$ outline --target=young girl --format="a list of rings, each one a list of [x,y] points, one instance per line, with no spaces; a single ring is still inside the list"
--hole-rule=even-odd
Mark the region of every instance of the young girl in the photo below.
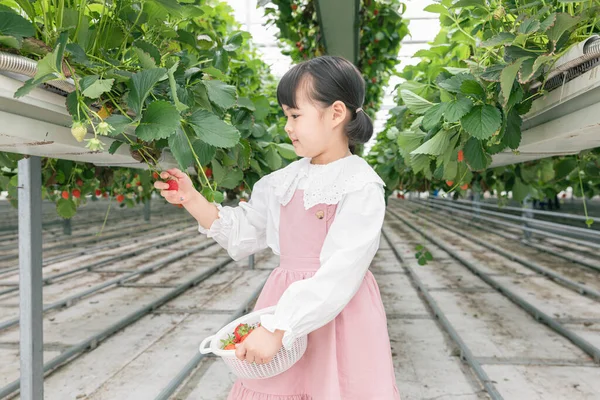
[[[255,310],[277,305],[275,313],[261,317],[261,326],[235,349],[238,359],[260,364],[269,362],[282,346],[289,349],[296,338],[308,334],[307,352],[293,367],[281,374],[269,379],[236,381],[227,400],[400,400],[395,377],[385,311],[376,281],[368,268],[378,248],[385,211],[383,181],[365,161],[350,151],[356,143],[366,143],[373,134],[372,121],[361,109],[365,94],[365,83],[358,69],[344,58],[323,56],[296,65],[281,79],[277,91],[278,100],[288,118],[285,129],[301,159],[260,179],[255,185],[249,202],[231,208],[208,202],[194,189],[188,176],[175,169],[161,173],[162,179],[175,178],[179,183],[179,191],[162,190],[161,194],[172,204],[182,204],[199,221],[199,232],[216,240],[236,262],[269,246],[280,258],[280,264],[270,275],[256,303]],[[165,182],[155,182],[156,189],[169,189]]]

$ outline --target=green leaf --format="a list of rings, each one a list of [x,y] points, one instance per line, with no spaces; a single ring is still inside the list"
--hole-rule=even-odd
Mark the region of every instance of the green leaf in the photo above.
[[[487,9],[486,5],[485,0],[459,0],[452,5],[448,8],[459,8],[472,7],[476,7],[480,8]]]
[[[449,16],[450,14],[449,10],[443,5],[441,4],[432,4],[427,6],[422,10],[432,13],[434,13],[439,14],[445,16]]]
[[[236,51],[240,48],[243,43],[243,32],[238,31],[234,33],[227,39],[226,44],[222,47],[227,51],[233,52]]]
[[[521,131],[522,119],[517,110],[511,109],[507,116],[506,124],[502,142],[510,148],[514,150],[518,148],[520,144],[521,138]]]
[[[11,36],[19,38],[27,37],[31,37],[35,35],[35,30],[33,24],[21,16],[13,12],[6,12],[2,11],[0,14],[0,35],[7,36]]]
[[[50,75],[54,76],[54,78],[57,78],[61,72],[61,71],[56,68],[56,52],[52,52],[45,55],[37,64],[37,70],[33,80],[40,80]]]
[[[114,130],[108,134],[110,136],[115,137],[119,135],[125,131],[132,121],[126,116],[117,114],[113,114],[104,120],[111,125]]]
[[[168,137],[168,142],[169,148],[177,161],[181,170],[185,171],[186,169],[194,164],[194,156],[190,147],[190,142],[186,133],[180,125],[176,129],[175,134]]]
[[[441,131],[410,153],[411,155],[424,154],[438,156],[444,153],[447,148],[449,144],[450,138],[450,131]]]
[[[118,149],[124,142],[118,141],[113,141],[109,149],[109,154],[115,154]]]
[[[504,107],[510,97],[510,96],[514,82],[521,66],[524,60],[522,57],[512,64],[505,67],[501,74],[500,81],[501,88],[504,99]]]
[[[207,166],[216,155],[216,149],[215,147],[203,142],[201,139],[195,139],[192,144],[192,146],[202,166]]]
[[[218,106],[223,109],[228,109],[232,107],[236,104],[236,87],[234,86],[228,85],[218,80],[207,80],[202,82],[205,86],[210,100]]]
[[[493,47],[501,45],[511,44],[515,40],[516,36],[513,34],[506,32],[500,32],[500,33],[481,43],[480,46],[483,47]]]
[[[555,14],[557,13],[552,13],[543,21],[541,22],[539,31],[544,32],[553,25],[556,20],[557,15]]]
[[[464,129],[473,136],[482,140],[490,137],[500,128],[502,121],[501,113],[496,107],[489,105],[479,105],[474,107],[470,112],[461,119],[461,123]]]
[[[525,198],[527,195],[531,193],[531,188],[529,185],[525,185],[518,177],[516,177],[512,189],[513,199],[518,202],[522,202]]]
[[[72,218],[76,213],[76,207],[75,202],[71,199],[64,199],[62,198],[57,201],[56,210],[59,216],[63,218],[68,219]]]
[[[128,82],[128,86],[130,90],[128,96],[128,106],[134,111],[136,115],[140,115],[144,102],[152,89],[158,82],[167,77],[166,74],[166,69],[162,68],[157,68],[155,69],[144,70],[134,74]]]
[[[441,119],[444,114],[446,107],[448,103],[438,103],[425,112],[422,124],[426,131],[429,131],[437,126]]]
[[[188,109],[187,105],[182,103],[179,99],[177,89],[178,89],[174,74],[177,69],[179,65],[179,59],[172,67],[168,69],[167,74],[168,74],[169,84],[171,91],[171,96],[175,104],[176,109],[180,112],[182,112]]]
[[[133,49],[137,56],[139,60],[141,67],[145,70],[156,68],[156,64],[153,58],[147,53],[141,49],[139,48],[133,48]]]
[[[198,110],[189,117],[189,122],[200,139],[213,146],[220,148],[227,148],[234,147],[239,141],[241,135],[239,131],[234,127],[222,121],[215,115],[205,110]]]
[[[156,46],[151,43],[141,40],[136,40],[133,44],[134,48],[137,48],[148,54],[153,60],[155,65],[161,65],[161,57],[160,52]]]
[[[475,80],[474,76],[470,74],[466,74],[462,73],[463,74],[458,74],[450,78],[445,80],[438,83],[438,86],[450,92],[456,93],[461,91],[461,85],[466,81]]]
[[[463,73],[468,73],[470,69],[466,68],[447,67],[443,67],[444,69],[450,73],[450,74],[455,75]]]
[[[0,35],[0,45],[6,46],[11,48],[20,49],[22,45],[22,39],[19,37],[8,36]]]
[[[179,125],[180,115],[176,108],[169,101],[155,101],[150,104],[143,115],[139,125],[135,131],[136,136],[141,139],[148,142],[169,137],[175,132]]]
[[[224,50],[220,49],[214,50],[213,64],[216,68],[224,72],[226,72],[228,68],[229,64],[229,57],[228,53]]]
[[[469,165],[473,170],[482,170],[486,169],[491,162],[491,156],[486,153],[484,149],[481,141],[473,137],[471,137],[465,144],[463,151],[465,159]]]
[[[411,152],[419,147],[425,135],[421,132],[416,133],[412,132],[401,132],[397,138],[397,143],[399,147],[399,151],[404,158],[410,158],[410,152]]]
[[[55,74],[49,74],[38,79],[32,78],[26,81],[23,86],[18,89],[14,94],[14,98],[18,98],[26,95],[42,83],[52,80],[56,79]]]
[[[269,100],[266,96],[260,95],[262,96],[257,96],[251,97],[251,99],[255,105],[256,109],[254,113],[255,120],[264,120],[269,115],[270,111],[270,104]]]
[[[431,177],[430,164],[430,159],[428,155],[423,154],[419,154],[411,157],[410,161],[410,165],[414,172],[418,173],[422,171],[426,177]]]
[[[522,34],[528,35],[534,33],[540,29],[541,25],[539,21],[533,17],[529,17],[531,18],[526,18],[519,26],[518,32]]]
[[[581,21],[581,17],[573,17],[568,14],[564,13],[559,13],[556,17],[555,24],[547,31],[548,39],[556,43],[565,32],[569,30],[575,26]]]
[[[92,84],[84,90],[82,92],[83,95],[89,98],[95,99],[100,97],[101,94],[111,91],[115,79],[98,79]]]
[[[577,168],[577,160],[573,158],[567,158],[559,161],[558,162],[555,167],[555,178],[557,181],[561,180],[565,178],[572,172]]]
[[[455,99],[448,103],[446,107],[444,117],[447,122],[453,123],[458,121],[464,116],[472,109],[473,105],[472,101],[466,97]]]
[[[222,81],[227,81],[228,79],[227,75],[226,75],[219,70],[214,67],[211,66],[206,68],[202,69],[202,72]]]
[[[254,104],[249,98],[245,97],[239,97],[237,101],[237,106],[245,108],[251,111],[255,111],[256,109],[255,105]]]
[[[434,104],[421,97],[408,90],[401,90],[401,95],[402,99],[408,108],[412,111],[417,114],[424,114],[427,110],[433,106]]]
[[[469,95],[473,95],[482,99],[485,98],[485,91],[479,82],[478,82],[474,80],[467,80],[461,83],[460,89],[461,93]]]
[[[227,189],[233,189],[237,187],[242,182],[243,178],[243,172],[238,169],[228,170],[224,178],[219,185],[220,186]]]
[[[271,169],[272,170],[278,170],[282,165],[282,160],[275,146],[270,145],[266,150],[266,158],[267,163]]]
[[[442,179],[447,180],[452,180],[456,177],[458,169],[458,162],[456,161],[451,161],[449,162],[444,164],[444,168],[443,175]]]
[[[504,65],[500,64],[495,64],[485,69],[485,71],[481,74],[480,78],[487,81],[498,82],[500,81],[500,75],[503,69],[504,69]]]
[[[294,146],[287,143],[278,143],[280,144],[276,144],[279,154],[284,158],[290,160],[294,160],[298,157],[295,151]]]

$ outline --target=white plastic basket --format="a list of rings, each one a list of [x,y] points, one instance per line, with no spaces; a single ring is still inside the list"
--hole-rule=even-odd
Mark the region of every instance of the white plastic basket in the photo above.
[[[237,377],[248,379],[263,379],[275,376],[284,372],[290,368],[304,355],[307,345],[307,335],[300,337],[295,340],[291,349],[287,351],[283,346],[270,362],[263,364],[257,364],[239,360],[235,355],[235,350],[224,350],[220,348],[221,344],[221,339],[226,339],[228,334],[232,334],[234,330],[240,323],[255,324],[260,322],[260,315],[274,313],[276,306],[272,306],[245,315],[233,321],[224,327],[215,334],[204,339],[200,345],[199,350],[202,354],[214,353],[216,355],[221,357],[225,363]]]

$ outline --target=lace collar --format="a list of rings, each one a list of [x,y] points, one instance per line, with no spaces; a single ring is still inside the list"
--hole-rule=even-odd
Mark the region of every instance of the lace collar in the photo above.
[[[375,182],[385,186],[384,182],[368,163],[358,155],[351,155],[323,165],[310,163],[311,159],[306,157],[294,162],[282,169],[272,173],[269,179],[269,183],[274,189],[274,193],[281,205],[286,205],[291,199],[301,179],[305,177],[309,180],[304,191],[303,199],[306,211],[317,204],[337,204],[345,194],[362,189],[368,183]]]

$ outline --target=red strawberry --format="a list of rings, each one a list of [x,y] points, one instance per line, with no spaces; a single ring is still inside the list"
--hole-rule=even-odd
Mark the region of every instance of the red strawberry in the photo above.
[[[376,8],[373,12],[373,15],[376,16],[380,13],[379,12]]]
[[[83,181],[80,179],[79,178],[76,182],[77,185],[81,187],[82,185],[83,187]]]
[[[122,202],[124,201],[125,197],[124,195],[120,194],[121,195],[117,195],[116,198],[117,202],[121,203]]]
[[[467,183],[459,187],[463,190],[467,190],[469,188],[469,184]]]
[[[100,189],[96,189],[95,191],[95,195],[98,197],[102,195],[102,191]]]
[[[295,11],[297,10],[298,6],[296,4],[292,4],[291,7],[292,10]]]
[[[243,335],[240,340],[239,342],[241,343],[248,337],[249,333],[244,335]]]
[[[212,176],[212,170],[210,168],[206,168],[205,171],[205,175],[206,173],[207,178],[211,178]]]
[[[377,80],[374,76],[371,81],[373,82],[371,83],[376,83],[377,81]]]
[[[81,196],[81,191],[79,189],[75,189],[72,191],[73,197],[78,198],[82,197]]]
[[[69,192],[67,191],[63,191],[62,194],[62,198],[65,199],[69,199]]]
[[[453,183],[455,182],[448,180],[447,179],[446,184],[449,186],[453,186]]]
[[[131,188],[131,184],[127,183],[126,186],[126,188]]]
[[[168,190],[173,190],[177,191],[179,189],[178,184],[179,183],[175,180],[170,180],[166,182],[170,185],[169,186]]]
[[[104,192],[103,195],[104,198],[108,198],[109,197],[109,193],[108,192]]]
[[[221,348],[225,350],[231,350],[235,349],[235,338],[231,335],[227,335],[229,336],[225,339],[221,339]],[[231,347],[232,345],[233,347],[233,348]]]
[[[240,324],[234,329],[235,342],[238,343],[240,342],[241,338],[249,333],[249,328],[248,324]]]
[[[141,186],[142,185],[141,181],[137,181],[136,184],[137,186]]]
[[[153,175],[153,179],[155,179],[155,180],[159,178],[159,176],[157,172],[153,172],[152,177]]]
[[[459,150],[458,155],[458,162],[463,162],[464,160],[464,154],[463,150]]]

